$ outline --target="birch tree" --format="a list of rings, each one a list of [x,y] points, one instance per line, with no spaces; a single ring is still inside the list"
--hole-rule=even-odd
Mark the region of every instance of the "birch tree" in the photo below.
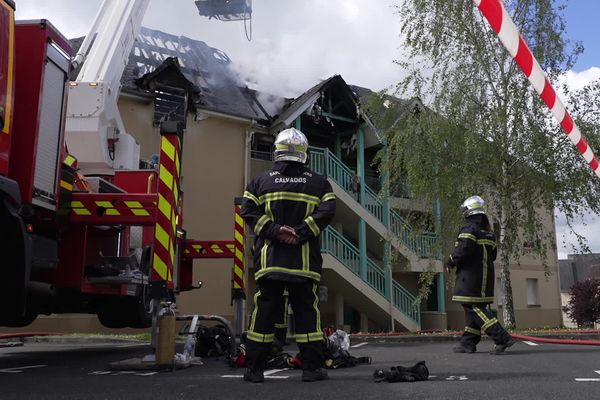
[[[579,216],[600,212],[600,181],[571,144],[516,64],[502,46],[471,0],[404,0],[396,9],[402,26],[402,46],[409,61],[397,62],[407,75],[396,87],[395,95],[404,98],[419,98],[425,106],[408,110],[401,122],[383,121],[399,114],[386,102],[387,113],[374,113],[382,126],[386,126],[387,153],[379,159],[381,171],[389,176],[391,186],[402,184],[408,187],[413,197],[439,203],[441,207],[440,235],[444,255],[449,254],[462,218],[457,207],[468,195],[481,194],[489,202],[488,214],[497,231],[504,325],[508,327],[516,327],[509,264],[518,262],[527,246],[528,253],[540,258],[549,275],[548,252],[556,249],[554,230],[546,228],[555,208],[565,213],[569,225]],[[554,87],[583,50],[582,45],[566,41],[563,8],[551,0],[512,0],[503,2]],[[575,106],[570,111],[594,150],[600,150],[599,83],[585,89],[587,94],[564,92],[572,96],[566,103]]]

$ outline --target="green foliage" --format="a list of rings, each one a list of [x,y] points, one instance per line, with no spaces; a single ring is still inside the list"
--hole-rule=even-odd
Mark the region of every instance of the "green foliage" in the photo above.
[[[406,0],[396,9],[402,24],[403,47],[406,61],[396,62],[408,74],[396,87],[395,96],[415,99],[410,102],[397,101],[386,93],[372,98],[367,107],[385,136],[387,151],[379,153],[380,171],[390,177],[389,190],[400,185],[407,186],[413,198],[433,202],[439,198],[442,214],[440,232],[444,254],[449,254],[462,219],[457,207],[468,195],[479,194],[487,200],[490,219],[497,229],[503,274],[506,278],[509,262],[519,259],[527,247],[528,254],[539,257],[549,273],[547,254],[556,247],[550,221],[555,207],[565,213],[569,224],[577,216],[600,211],[600,182],[552,118],[549,112],[471,0]],[[551,0],[513,0],[503,2],[554,87],[566,70],[571,68],[582,47],[564,40],[565,25],[561,9]],[[574,117],[594,149],[600,149],[600,95],[600,82],[579,93],[567,93]],[[509,275],[503,292],[511,296]],[[512,313],[512,297],[509,302],[508,319]]]

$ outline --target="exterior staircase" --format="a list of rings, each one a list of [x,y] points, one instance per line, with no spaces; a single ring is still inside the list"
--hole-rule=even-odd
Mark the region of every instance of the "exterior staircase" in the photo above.
[[[413,295],[392,278],[390,266],[379,267],[383,262],[365,256],[367,260],[361,260],[360,250],[347,238],[330,226],[322,234],[322,250],[326,272],[338,275],[344,283],[345,298],[360,298],[362,310],[370,315],[389,318],[410,331],[420,330],[420,311]],[[441,269],[441,262],[434,257],[437,235],[430,233],[416,233],[412,228],[398,213],[387,206],[387,199],[382,199],[370,187],[365,186],[365,198],[361,204],[354,180],[356,174],[328,149],[310,147],[310,167],[315,172],[327,176],[339,201],[344,203],[382,238],[390,241],[391,245],[407,259],[412,272],[427,270],[433,261],[436,268]]]
[[[331,270],[341,278],[336,280],[346,282],[341,288],[346,298],[360,298],[363,311],[367,310],[369,315],[379,315],[381,320],[390,314],[395,321],[411,332],[420,330],[420,311],[419,306],[415,304],[416,298],[392,278],[390,274],[381,268],[371,259],[367,257],[366,268],[361,268],[360,252],[352,243],[333,228],[329,227],[322,234],[322,250],[324,262],[324,267]]]

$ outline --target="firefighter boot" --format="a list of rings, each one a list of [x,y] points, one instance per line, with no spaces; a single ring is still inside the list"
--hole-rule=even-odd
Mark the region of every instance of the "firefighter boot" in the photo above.
[[[328,379],[328,376],[327,371],[321,368],[317,368],[319,369],[311,370],[303,370],[302,373],[302,381],[306,382],[310,382],[324,380]]]
[[[512,346],[517,342],[508,332],[507,330],[498,323],[496,323],[486,330],[486,332],[489,336],[493,338],[495,344],[493,348],[490,350],[490,354],[498,355],[504,353],[506,349]]]
[[[503,343],[499,344],[495,344],[493,348],[490,350],[490,354],[497,355],[503,354],[507,348],[511,347],[513,345],[518,341],[512,337],[508,337],[510,338]]]
[[[249,340],[246,342],[246,365],[247,369],[244,375],[244,380],[249,382],[256,383],[264,382],[264,371],[269,353],[273,343],[259,343]]]

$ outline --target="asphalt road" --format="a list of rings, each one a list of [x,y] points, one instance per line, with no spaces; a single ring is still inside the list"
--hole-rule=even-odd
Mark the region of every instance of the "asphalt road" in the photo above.
[[[515,399],[600,399],[600,347],[586,346],[541,344],[533,346],[520,341],[503,355],[493,356],[487,353],[490,343],[484,341],[475,354],[456,354],[451,352],[452,342],[431,343],[363,343],[355,341],[350,353],[356,356],[372,356],[373,364],[329,371],[330,379],[322,382],[305,383],[300,381],[300,372],[295,370],[269,371],[265,383],[253,384],[241,381],[242,370],[230,369],[222,359],[203,359],[205,364],[174,372],[135,371],[110,371],[108,363],[148,354],[148,346],[118,343],[84,344],[26,343],[24,347],[0,348],[0,399],[180,399],[327,399]],[[420,360],[425,360],[431,374],[430,381],[410,383],[375,383],[371,377],[375,369],[386,370],[395,365],[409,366]],[[287,350],[294,353],[295,347],[291,346]]]

